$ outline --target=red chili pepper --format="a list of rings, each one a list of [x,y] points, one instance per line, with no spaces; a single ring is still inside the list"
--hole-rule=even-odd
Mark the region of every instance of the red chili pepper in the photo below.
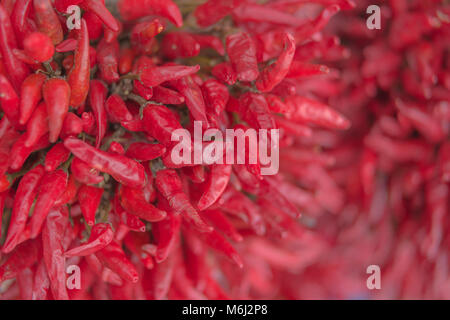
[[[65,190],[61,196],[55,201],[54,206],[55,207],[61,206],[67,204],[72,204],[76,201],[76,197],[79,185],[78,184],[75,179],[75,178],[73,174],[69,176],[69,177],[66,189]]]
[[[34,263],[40,259],[41,253],[41,241],[27,241],[20,244],[13,252],[8,255],[0,267],[0,283],[6,280],[15,278],[17,275],[19,273],[25,269],[31,267]]]
[[[30,13],[30,10],[32,6],[32,0],[17,0],[15,2],[13,10],[11,14],[11,20],[17,39],[18,43],[21,44],[26,35],[34,31],[34,26],[30,22],[28,18]]]
[[[140,232],[144,232],[146,231],[146,227],[144,223],[136,216],[125,211],[121,205],[120,202],[118,194],[117,193],[112,201],[113,207],[114,212],[119,216],[121,223],[122,223],[127,226],[130,230]]]
[[[30,147],[25,147],[24,143],[25,143],[26,136],[22,135],[14,144],[11,149],[10,154],[10,170],[16,171],[20,169],[26,160],[30,155],[32,153],[37,150],[44,149],[49,146],[49,135],[47,134],[42,136],[37,143]]]
[[[8,194],[8,192],[3,192],[1,193],[0,194],[0,229],[1,231],[2,224],[3,220],[2,222],[4,211],[6,198]],[[3,252],[5,246],[5,244],[2,249]],[[6,241],[5,242],[6,244]]]
[[[108,83],[113,83],[119,81],[118,65],[119,67],[119,45],[117,40],[106,42],[103,38],[97,47],[97,63],[100,70],[100,75],[103,80]]]
[[[237,75],[232,66],[229,62],[224,62],[214,66],[211,72],[214,77],[223,82],[229,85],[233,85],[237,80]]]
[[[166,18],[171,22],[177,27],[182,27],[182,16],[176,4],[171,0],[120,0],[118,4],[119,13],[124,20],[128,21],[137,19],[145,16],[152,15],[157,15]]]
[[[211,25],[217,22],[229,14],[231,14],[234,7],[238,5],[240,2],[236,0],[225,0],[221,1],[209,0],[196,7],[194,14],[198,25],[202,27],[206,27]]]
[[[71,167],[71,171],[76,180],[84,184],[97,184],[103,182],[103,176],[100,176],[98,171],[85,162],[76,157],[72,160]]]
[[[81,28],[78,34],[73,66],[68,74],[67,79],[71,89],[70,101],[70,105],[76,108],[80,107],[85,101],[89,91],[90,67],[89,50],[90,52],[88,32],[86,22],[81,18]]]
[[[206,108],[201,89],[193,80],[189,75],[178,80],[170,82],[170,85],[176,89],[180,94],[184,96],[186,104],[193,118],[198,121],[202,121],[203,125],[207,127],[209,126],[208,120],[206,114]]]
[[[229,238],[237,242],[241,242],[243,239],[242,235],[238,232],[232,223],[228,220],[223,212],[217,209],[209,209],[202,212],[202,216],[209,222],[218,230],[225,234]]]
[[[38,192],[37,187],[44,174],[44,168],[42,165],[38,165],[27,173],[24,176],[20,181],[15,195],[14,202],[7,235],[2,250],[5,253],[9,253],[16,247],[19,242],[21,235],[25,228],[29,213],[37,193]]]
[[[108,149],[108,152],[114,153],[118,154],[123,155],[125,154],[125,150],[123,146],[120,143],[113,141],[110,145]]]
[[[26,124],[42,97],[42,87],[47,77],[41,73],[37,73],[29,76],[24,80],[21,86],[20,112],[20,117],[19,121],[22,125]]]
[[[81,118],[82,116],[83,128],[83,132],[85,132],[88,134],[94,134],[95,124],[95,120],[93,115],[92,112],[83,112]]]
[[[276,128],[275,121],[269,110],[267,103],[264,96],[257,94],[248,92],[242,95],[239,100],[240,108],[240,113],[243,119],[251,126],[256,128],[265,129],[272,129]]]
[[[130,282],[135,283],[139,280],[139,276],[137,271],[133,264],[129,261],[124,252],[120,246],[116,241],[112,241],[109,245],[97,252],[95,254],[104,265],[119,275],[123,279]]]
[[[105,6],[104,1],[105,0],[84,0],[82,4],[83,7],[97,15],[100,20],[110,29],[115,32],[117,32],[121,29],[117,21],[114,17]]]
[[[112,122],[130,121],[134,118],[130,112],[127,108],[125,103],[122,99],[118,94],[114,94],[110,96],[109,96],[105,103],[105,108],[107,113],[109,117]]]
[[[229,58],[234,70],[237,75],[237,79],[243,81],[253,81],[257,79],[259,73],[256,56],[256,49],[255,44],[253,40],[249,34],[244,32],[240,32],[227,37],[226,42],[227,51]]]
[[[112,154],[99,150],[80,140],[75,138],[69,137],[64,142],[65,147],[71,151],[75,156],[87,163],[94,168],[98,170],[109,174],[119,182],[125,185],[137,188],[142,187],[146,184],[145,172],[144,168],[137,162],[122,155]]]
[[[193,166],[185,167],[181,168],[182,173],[188,177],[192,182],[197,183],[203,183],[206,179],[206,171],[204,166],[200,165],[195,165],[197,166]]]
[[[161,47],[162,52],[167,58],[171,59],[192,57],[197,56],[200,52],[200,45],[193,36],[186,32],[173,32],[165,34]]]
[[[48,293],[50,289],[50,282],[46,268],[45,263],[42,259],[38,264],[35,274],[32,289],[32,300],[46,300],[48,296]]]
[[[69,38],[65,40],[64,40],[56,46],[55,47],[55,51],[58,52],[65,53],[63,52],[68,52],[76,50],[77,46],[77,40],[73,38]],[[82,31],[79,31],[78,34],[79,35]]]
[[[145,69],[140,70],[140,79],[143,83],[145,85],[149,87],[155,87],[161,84],[161,83],[173,80],[177,80],[195,73],[200,69],[200,66],[187,66],[172,65],[168,66],[164,66],[156,67],[156,66],[144,68]]]
[[[78,136],[82,131],[83,133],[83,126],[84,128],[83,120],[81,119],[73,113],[72,112],[68,112],[64,120],[60,135],[61,139],[65,139],[70,136]]]
[[[166,298],[171,286],[172,279],[175,266],[176,268],[176,257],[173,255],[169,255],[167,259],[160,264],[156,264],[154,268],[144,273],[143,280],[142,280],[144,288],[149,299],[153,299],[160,300]]]
[[[33,32],[25,37],[23,41],[23,45],[25,54],[29,57],[36,61],[41,62],[45,62],[50,60],[53,56],[55,50],[52,41],[46,34],[39,32]],[[37,50],[35,49],[40,48]]]
[[[208,116],[211,111],[217,118],[225,109],[227,102],[228,104],[229,95],[228,88],[224,85],[213,79],[211,79],[204,82],[202,86],[202,91],[208,112]]]
[[[25,134],[26,138],[24,143],[25,147],[31,147],[43,136],[49,131],[48,124],[46,107],[45,103],[40,103],[31,116],[27,124],[27,130]]]
[[[97,80],[92,80],[90,86],[90,92],[89,99],[90,103],[96,122],[97,133],[96,134],[96,147],[98,148],[101,144],[102,139],[103,139],[106,132],[107,121],[107,117],[105,107],[105,103],[107,92],[107,90],[103,83]]]
[[[151,100],[153,96],[153,89],[152,87],[148,87],[146,86],[138,80],[134,80],[133,83],[133,92],[136,93],[142,97],[146,100]]]
[[[261,73],[256,81],[256,86],[259,91],[264,92],[269,92],[278,84],[284,79],[288,72],[295,53],[295,41],[292,35],[286,32],[284,35],[285,42],[283,51],[275,62],[271,64]]]
[[[132,69],[133,65],[133,62],[136,56],[136,51],[135,49],[130,47],[131,48],[127,48],[121,49],[119,57],[119,64],[118,68],[121,75],[129,73]]]
[[[34,210],[29,223],[31,228],[30,237],[34,239],[38,236],[44,223],[46,218],[55,202],[64,192],[66,188],[68,179],[67,173],[60,169],[59,170],[48,172],[43,176],[39,184],[39,190]]]
[[[327,66],[323,65],[313,64],[306,63],[294,60],[292,62],[288,72],[286,76],[286,78],[293,78],[313,76],[323,74],[327,74],[331,71],[330,70]]]
[[[185,103],[185,99],[182,95],[175,91],[165,87],[159,86],[155,86],[157,87],[153,87],[153,89],[152,100],[163,104],[169,104],[176,105]]]
[[[158,209],[153,205],[147,201],[143,189],[132,188],[125,186],[121,186],[119,190],[119,196],[120,202],[122,206],[126,211],[139,217],[140,218],[150,222],[163,220],[167,214],[166,212]]]
[[[199,44],[201,49],[208,48],[210,48],[214,50],[221,55],[225,55],[225,50],[221,40],[217,37],[212,35],[202,34],[192,34],[192,36],[195,40]]]
[[[297,96],[289,96],[285,102],[293,112],[286,118],[296,121],[311,123],[333,129],[348,129],[350,126],[350,122],[343,116],[326,105],[308,98]]]
[[[135,256],[139,257],[139,259],[143,266],[147,269],[152,269],[154,266],[153,257],[145,250],[146,246],[150,242],[150,238],[148,233],[139,233],[129,232],[124,239],[124,243],[127,249],[132,252]]]
[[[16,90],[20,90],[20,86],[24,79],[28,76],[29,72],[28,68],[23,62],[16,58],[13,53],[13,49],[17,49],[17,44],[16,40],[9,15],[2,4],[0,4],[0,50],[2,57],[2,61],[6,69],[8,77]]]
[[[78,191],[78,199],[83,216],[86,222],[89,226],[93,226],[95,223],[95,218],[96,212],[100,204],[104,189],[101,188],[93,187],[94,186],[82,185]]]
[[[45,34],[50,37],[54,45],[58,44],[64,39],[62,26],[56,13],[53,8],[52,3],[48,0],[33,0],[35,16],[35,18],[39,31]]]
[[[17,124],[19,119],[19,98],[17,94],[11,84],[5,76],[0,74],[0,92],[3,92],[0,96],[0,104],[1,108],[5,114],[11,124]]]
[[[131,31],[130,39],[133,46],[137,47],[138,51],[144,53],[150,53],[154,38],[154,37],[162,32],[164,28],[164,26],[159,19],[155,18],[155,19],[135,24]]]
[[[166,152],[166,148],[160,144],[152,144],[141,142],[136,142],[131,144],[128,148],[126,152],[126,156],[132,158],[142,161],[149,161],[157,158],[162,156]]]
[[[64,233],[69,223],[67,207],[59,207],[61,208],[51,210],[45,220],[45,223],[42,232],[43,257],[50,282],[50,286],[53,297],[57,300],[69,300],[65,277],[66,271],[63,242]]]
[[[49,141],[53,143],[57,140],[60,134],[63,125],[64,119],[69,109],[69,105],[70,93],[71,93],[69,84],[65,80],[57,78],[53,78],[46,81],[43,86],[43,97],[47,108],[49,133]]]
[[[273,25],[278,25],[294,27],[301,25],[301,20],[290,14],[282,11],[277,10],[266,5],[261,5],[254,3],[245,3],[233,9],[233,19],[240,22],[258,22],[269,23]]]
[[[114,238],[114,233],[109,224],[102,223],[98,223],[92,227],[91,232],[89,239],[86,243],[79,246],[71,249],[65,252],[65,257],[82,256],[86,256],[95,253],[100,250],[109,245]]]
[[[160,142],[164,146],[169,149],[176,144],[172,139],[172,131],[183,128],[175,116],[170,109],[164,106],[160,105],[148,105],[144,108],[143,115],[144,129],[153,137]]]
[[[176,171],[169,169],[157,171],[155,182],[157,189],[168,202],[175,214],[181,214],[201,232],[210,232],[213,228],[206,224],[189,201],[189,199],[182,189],[182,183]]]
[[[205,190],[200,199],[197,206],[200,211],[204,210],[214,204],[220,197],[223,193],[229,181],[232,169],[232,165],[226,165],[216,164],[211,166],[211,168],[207,184],[205,187]]]

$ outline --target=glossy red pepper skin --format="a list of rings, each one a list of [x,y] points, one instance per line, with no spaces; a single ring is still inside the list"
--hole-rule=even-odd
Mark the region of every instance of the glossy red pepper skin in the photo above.
[[[21,136],[14,144],[11,149],[10,154],[11,158],[10,163],[10,170],[16,171],[20,169],[31,153],[38,150],[43,149],[49,146],[49,136],[50,135],[46,134],[40,138],[33,146],[27,147],[24,145],[26,137],[25,135]]]
[[[152,97],[152,100],[163,104],[171,104],[175,105],[182,104],[185,102],[185,98],[180,94],[178,92],[165,87],[159,86],[155,86],[157,87],[153,87]]]
[[[276,128],[275,121],[269,110],[267,103],[263,95],[248,92],[242,95],[239,100],[240,108],[240,113],[243,119],[251,126],[256,128],[265,129],[272,129]]]
[[[84,0],[82,4],[88,11],[92,12],[97,15],[97,16],[105,25],[107,27],[113,31],[116,32],[120,30],[120,26],[119,26],[118,22],[106,7],[103,0]]]
[[[159,0],[121,0],[118,4],[119,13],[123,19],[127,21],[137,19],[149,15],[157,15],[166,18],[176,26],[181,27],[183,22],[182,20],[182,16],[176,4],[171,0],[165,0],[163,1]]]
[[[19,118],[19,98],[16,92],[11,84],[8,80],[4,75],[0,75],[0,91],[3,93],[0,97],[0,106],[3,111],[11,124],[18,124]]]
[[[149,87],[154,87],[159,85],[164,82],[173,80],[177,80],[195,73],[201,68],[198,65],[194,66],[185,66],[172,65],[168,66],[161,66],[147,67],[140,71],[140,79],[143,83],[145,85]]]
[[[45,103],[40,103],[34,111],[29,120],[27,124],[27,130],[25,134],[26,138],[24,143],[25,147],[31,147],[43,136],[49,131],[48,124],[48,119],[46,107]]]
[[[136,269],[133,264],[129,261],[122,249],[120,245],[117,242],[113,241],[107,246],[98,252],[94,253],[104,265],[110,269],[115,272],[123,279],[130,282],[135,283],[138,281],[139,277],[138,273]]]
[[[96,122],[97,133],[96,134],[96,145],[97,149],[100,146],[106,132],[107,120],[107,116],[105,108],[105,103],[107,92],[107,90],[103,83],[97,80],[92,80],[90,86],[90,92],[89,99],[90,103]]]
[[[29,72],[28,68],[23,62],[16,58],[13,53],[13,49],[17,49],[17,44],[13,28],[12,29],[11,21],[7,12],[1,3],[0,5],[0,51],[2,56],[2,60],[8,74],[8,78],[9,78],[13,86],[16,90],[20,90],[20,86],[24,79],[28,76]]]
[[[46,34],[39,32],[33,32],[26,36],[23,42],[24,52],[31,58],[36,61],[41,62],[45,62],[50,60],[53,56],[55,50],[52,41]],[[37,47],[40,50],[36,50]]]
[[[55,171],[46,173],[42,178],[38,187],[39,191],[37,197],[35,207],[29,223],[31,228],[30,238],[36,238],[39,234],[47,216],[56,201],[64,192],[66,188],[68,180],[68,174],[60,169]]]
[[[49,36],[55,46],[63,40],[63,30],[61,24],[57,15],[53,8],[52,3],[48,0],[33,0],[35,14],[36,16],[36,21],[39,31]]]
[[[157,158],[162,156],[166,152],[166,148],[160,144],[152,144],[141,142],[136,142],[131,144],[128,148],[126,152],[126,156],[137,160],[144,161],[149,161]]]
[[[0,283],[6,280],[14,278],[23,270],[33,265],[36,261],[40,259],[41,255],[42,247],[41,241],[27,241],[22,243],[11,253],[7,257],[0,267]]]
[[[75,156],[87,163],[94,168],[100,171],[108,173],[116,180],[125,185],[132,187],[142,187],[146,184],[145,170],[139,163],[122,155],[112,154],[99,150],[80,140],[75,138],[69,137],[64,142],[65,147],[71,151]]]
[[[201,232],[209,232],[213,229],[209,225],[205,223],[195,208],[191,204],[187,196],[182,189],[182,183],[176,171],[169,169],[165,169],[157,172],[155,182],[156,187],[163,197],[168,201],[170,206],[175,214],[181,214]]]
[[[228,36],[226,40],[226,50],[233,68],[237,75],[237,79],[241,81],[248,81],[248,82],[256,80],[259,74],[256,55],[256,48],[253,40],[248,33],[241,32]]]
[[[204,210],[214,204],[219,198],[223,193],[228,183],[231,175],[232,167],[233,166],[229,165],[213,164],[210,171],[208,181],[205,187],[205,190],[198,202],[197,206],[200,211]]]
[[[146,100],[152,100],[153,94],[153,87],[148,87],[138,80],[134,80],[133,83],[133,92],[139,95],[145,99]]]
[[[109,96],[105,103],[105,109],[108,115],[108,118],[113,122],[130,121],[134,118],[130,112],[127,108],[125,103],[121,97],[117,94],[112,94],[114,95]]]
[[[63,240],[64,233],[69,223],[67,207],[59,207],[61,208],[51,210],[45,220],[45,223],[42,232],[43,254],[43,258],[47,271],[50,282],[50,289],[55,299],[60,300],[69,300],[68,296],[65,276],[61,276],[66,274]]]
[[[53,143],[57,141],[63,126],[64,119],[69,109],[69,105],[70,97],[71,92],[69,84],[63,79],[53,78],[46,81],[43,86],[43,96],[47,109],[49,132],[49,141]]]
[[[100,188],[86,185],[82,185],[78,191],[78,199],[83,216],[86,222],[89,226],[93,226],[95,223],[95,218],[97,210],[100,204],[104,189]]]
[[[41,73],[37,73],[29,76],[24,80],[21,86],[20,112],[20,116],[19,123],[22,125],[26,124],[30,117],[32,113],[37,106],[42,97],[42,87],[47,77]]]
[[[164,26],[159,19],[155,18],[155,19],[135,24],[131,31],[130,39],[132,44],[139,52],[146,53],[151,53],[152,48],[154,41],[154,37],[160,33],[164,30]]]
[[[45,162],[45,170],[48,172],[56,170],[56,168],[64,162],[68,160],[70,154],[69,150],[66,149],[62,143],[57,143],[59,144],[56,144],[50,149],[46,155]]]
[[[3,245],[2,251],[5,253],[9,253],[16,247],[19,242],[21,235],[25,228],[29,213],[35,198],[38,192],[37,186],[38,186],[44,174],[44,168],[41,164],[30,171],[20,180],[16,193],[9,225],[7,236]]]
[[[146,227],[144,223],[136,216],[125,211],[121,205],[120,202],[119,197],[116,192],[116,194],[112,201],[113,209],[115,213],[119,216],[121,223],[122,223],[127,226],[130,230],[140,232],[144,232],[146,231]]]
[[[70,136],[77,136],[81,133],[83,132],[84,124],[82,119],[81,119],[73,113],[72,112],[68,112],[65,117],[64,120],[60,135],[60,138],[64,140],[66,138]]]
[[[21,44],[26,35],[34,31],[34,29],[28,19],[30,12],[33,3],[32,0],[19,0],[15,2],[13,10],[11,14],[11,20],[17,39],[18,43]]]
[[[91,184],[96,184],[100,183],[104,180],[103,176],[99,175],[98,170],[90,166],[85,162],[76,157],[72,160],[71,167],[71,171],[76,180],[84,184],[90,185]]]
[[[261,73],[256,81],[256,87],[259,91],[264,92],[269,92],[278,84],[284,79],[288,72],[291,64],[294,57],[295,51],[295,41],[292,35],[288,33],[284,33],[284,48],[282,52],[275,62],[270,65]]]
[[[102,249],[108,245],[113,241],[114,237],[114,232],[109,224],[101,223],[97,223],[92,227],[91,232],[89,239],[86,243],[79,246],[71,249],[65,252],[65,257],[82,256],[86,256],[94,253]]]
[[[148,201],[145,196],[143,189],[132,188],[125,186],[121,186],[119,190],[119,197],[121,206],[128,212],[135,215],[144,220],[152,222],[162,220],[166,218],[167,214],[164,210],[160,210],[150,203]]]
[[[81,28],[78,34],[77,44],[76,47],[73,66],[70,71],[67,80],[71,88],[70,105],[75,108],[80,107],[85,101],[89,91],[90,68],[89,49],[89,37],[86,23],[82,18],[81,23]]]

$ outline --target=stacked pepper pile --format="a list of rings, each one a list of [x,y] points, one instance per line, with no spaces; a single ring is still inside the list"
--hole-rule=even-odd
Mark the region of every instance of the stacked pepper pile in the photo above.
[[[102,0],[1,0],[0,5],[0,218],[0,298],[5,299],[129,299],[353,298],[358,297],[405,298],[450,298],[450,274],[448,268],[448,183],[450,179],[450,27],[450,6],[443,1],[395,0],[381,2],[381,31],[366,28],[368,1],[336,0],[296,0],[262,1],[220,0],[120,0],[108,9]],[[280,172],[273,176],[261,176],[261,163],[177,165],[171,158],[173,131],[184,128],[192,131],[194,121],[200,121],[203,128],[280,129]],[[366,269],[370,264],[382,267],[383,289],[374,293],[366,289]]]

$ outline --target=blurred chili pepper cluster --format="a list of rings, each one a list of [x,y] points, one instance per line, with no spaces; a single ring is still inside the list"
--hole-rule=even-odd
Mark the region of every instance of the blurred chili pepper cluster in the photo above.
[[[0,299],[407,299],[450,299],[449,244],[450,118],[450,6],[447,0],[320,0],[121,0],[109,3],[102,0],[0,0]],[[170,156],[175,144],[171,134],[178,129],[193,130],[194,121],[200,121],[204,129],[279,129],[280,172],[274,176],[261,175],[262,163],[177,165]],[[380,7],[381,29],[368,29],[366,9],[372,4]],[[381,289],[369,290],[367,268],[375,265],[381,269]],[[70,14],[77,5],[81,19]],[[256,149],[247,144],[246,157]],[[77,28],[69,30],[69,18]]]

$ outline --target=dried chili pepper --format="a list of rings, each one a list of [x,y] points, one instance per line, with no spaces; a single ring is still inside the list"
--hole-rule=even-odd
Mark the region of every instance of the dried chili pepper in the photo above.
[[[39,73],[28,76],[24,81],[21,86],[20,113],[20,117],[19,121],[22,125],[26,124],[30,117],[32,113],[37,106],[42,97],[42,87],[46,79],[46,75]]]
[[[49,142],[56,142],[60,134],[63,125],[64,119],[68,111],[69,107],[69,101],[71,92],[69,84],[63,79],[53,78],[46,81],[43,86],[43,96],[47,109],[49,133]]]

